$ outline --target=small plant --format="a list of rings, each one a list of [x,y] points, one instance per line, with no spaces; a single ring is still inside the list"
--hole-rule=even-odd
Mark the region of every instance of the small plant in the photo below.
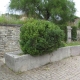
[[[30,20],[27,20],[26,24],[23,25],[20,30],[21,30],[20,37],[20,44],[21,48],[24,53],[24,54],[37,55],[41,55],[52,52],[54,50],[62,46],[63,46],[62,39],[63,41],[64,34],[62,30],[56,25],[48,21],[42,20],[28,19]]]

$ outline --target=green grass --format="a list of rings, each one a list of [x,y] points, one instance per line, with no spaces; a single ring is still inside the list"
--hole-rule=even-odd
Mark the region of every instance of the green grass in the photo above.
[[[65,46],[73,46],[80,45],[80,41],[72,41],[74,42],[66,43],[65,42]]]
[[[3,16],[0,16],[0,24],[20,24],[18,25],[23,24],[26,22],[24,21],[22,21],[16,18],[16,17],[5,16],[1,15]]]

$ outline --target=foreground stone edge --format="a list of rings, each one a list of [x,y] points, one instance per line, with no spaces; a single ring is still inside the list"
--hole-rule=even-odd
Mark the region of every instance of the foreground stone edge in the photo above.
[[[34,57],[27,54],[28,55],[17,55],[21,52],[13,52],[5,53],[5,62],[7,66],[11,69],[16,72],[22,72],[35,68],[37,68],[50,62],[53,62],[58,61],[71,56],[75,56],[80,55],[80,46],[78,45],[76,46],[72,46],[64,47],[60,48],[53,52],[52,53],[41,56],[38,56]]]

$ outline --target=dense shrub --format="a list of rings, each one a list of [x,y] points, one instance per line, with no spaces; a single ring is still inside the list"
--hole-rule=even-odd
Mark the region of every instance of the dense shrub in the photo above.
[[[72,26],[71,37],[72,35],[72,40],[75,41],[77,40],[77,27],[76,26]]]
[[[20,30],[21,30],[20,37],[20,42],[21,48],[24,53],[25,54],[36,55],[40,55],[51,52],[56,49],[64,45],[62,43],[63,36],[63,32],[59,27],[48,21],[42,20],[38,20],[30,19],[26,22],[27,23],[23,25]]]

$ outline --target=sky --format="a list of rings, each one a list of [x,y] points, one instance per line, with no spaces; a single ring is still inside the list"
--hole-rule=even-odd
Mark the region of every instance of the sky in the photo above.
[[[10,0],[0,0],[0,14],[3,14],[8,12],[8,7]]]
[[[77,9],[76,14],[76,16],[80,17],[80,0],[73,0],[73,1],[75,4],[75,8]]]
[[[9,5],[10,0],[0,0],[0,14],[9,13],[8,5]],[[75,14],[76,16],[80,17],[80,0],[73,0],[75,4],[75,7],[77,10]]]

